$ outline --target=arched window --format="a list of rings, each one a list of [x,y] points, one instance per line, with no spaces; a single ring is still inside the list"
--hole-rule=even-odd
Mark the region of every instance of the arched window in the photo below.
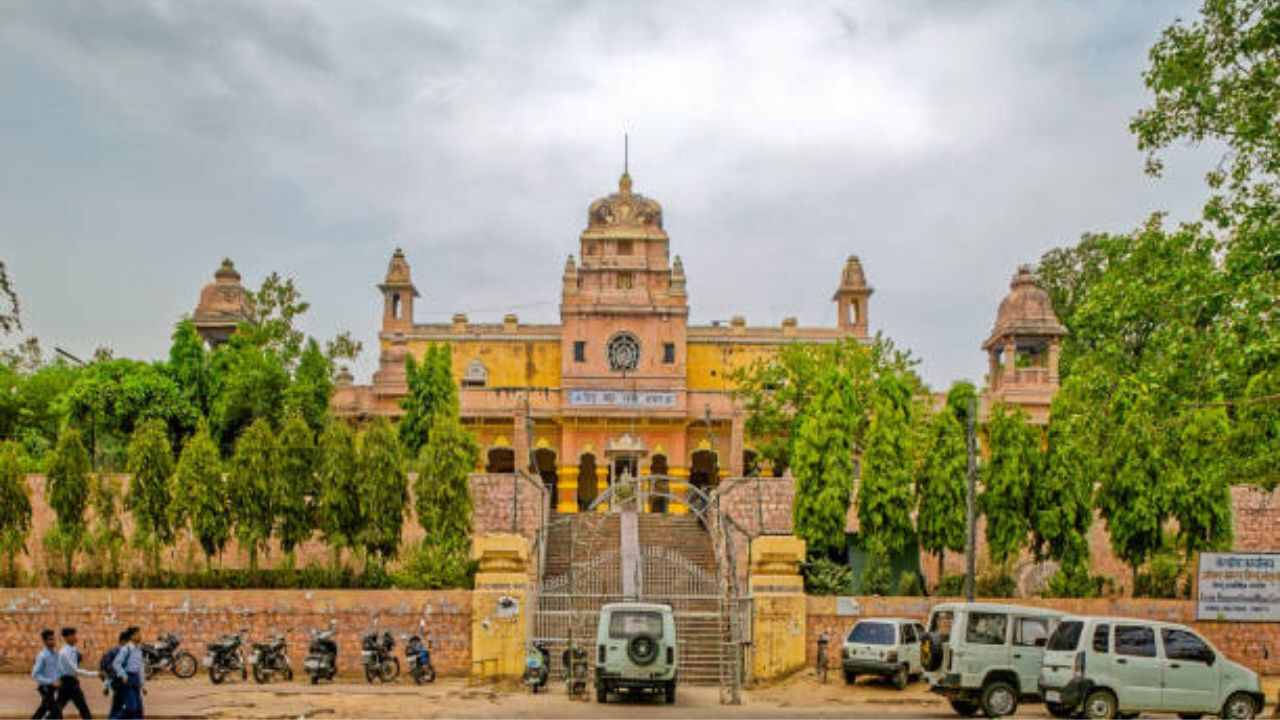
[[[477,359],[471,362],[465,369],[462,381],[463,387],[485,387],[487,384],[487,369],[481,361]]]
[[[391,297],[391,314],[394,319],[401,319],[401,298],[399,293],[393,293]]]

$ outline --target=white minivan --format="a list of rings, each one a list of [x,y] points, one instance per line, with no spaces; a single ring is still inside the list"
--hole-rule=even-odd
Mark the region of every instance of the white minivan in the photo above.
[[[1058,717],[1112,718],[1122,714],[1145,712],[1173,712],[1185,718],[1197,718],[1205,714],[1241,720],[1255,717],[1265,703],[1258,674],[1224,657],[1209,642],[1187,626],[1150,620],[1104,617],[1069,616],[1062,619],[1048,641],[1039,680],[1040,691],[1050,713]]]

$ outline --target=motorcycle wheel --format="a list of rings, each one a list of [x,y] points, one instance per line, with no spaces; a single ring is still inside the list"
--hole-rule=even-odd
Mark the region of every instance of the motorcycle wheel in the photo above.
[[[392,657],[383,662],[380,669],[381,674],[384,682],[393,682],[399,675],[401,670],[398,658]]]
[[[292,682],[293,678],[293,672],[291,666],[286,662],[281,669],[282,675],[286,682]]]
[[[175,675],[180,678],[184,679],[188,679],[194,676],[198,668],[198,663],[195,657],[188,652],[182,651],[174,659],[172,668]]]
[[[373,684],[376,680],[380,680],[381,676],[375,670],[374,666],[366,665],[364,668],[364,672],[366,680],[369,684]]]
[[[156,675],[158,668],[152,662],[144,662],[143,665],[144,678],[148,680],[152,679]]]
[[[224,671],[216,667],[209,667],[209,675],[211,683],[217,685],[222,683],[225,677]]]
[[[420,669],[419,678],[420,676],[419,684],[425,683],[433,683],[436,678],[436,673],[432,665],[428,665]]]
[[[255,682],[259,684],[264,684],[268,680],[266,671],[258,664],[253,665],[253,677]]]
[[[312,685],[318,685],[319,681],[319,676],[316,674],[310,674],[310,681]]]

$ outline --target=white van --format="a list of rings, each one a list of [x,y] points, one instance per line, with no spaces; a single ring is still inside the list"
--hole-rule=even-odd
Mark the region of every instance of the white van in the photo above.
[[[1173,712],[1185,718],[1197,718],[1208,713],[1235,720],[1249,720],[1262,710],[1264,698],[1257,673],[1226,658],[1199,634],[1184,625],[1141,619],[1073,616],[1063,618],[1049,639],[1038,683],[1047,708],[1056,717],[1112,718],[1122,714],[1145,712]]]

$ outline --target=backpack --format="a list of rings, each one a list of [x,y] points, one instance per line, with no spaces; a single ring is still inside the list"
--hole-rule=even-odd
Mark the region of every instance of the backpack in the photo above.
[[[105,680],[113,680],[117,678],[113,667],[114,660],[121,649],[121,646],[115,646],[106,651],[99,662],[99,666],[100,676]]]

